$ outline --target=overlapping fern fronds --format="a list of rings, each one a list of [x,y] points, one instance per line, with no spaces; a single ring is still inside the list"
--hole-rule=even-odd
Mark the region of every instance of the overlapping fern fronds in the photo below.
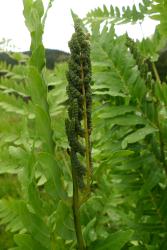
[[[164,205],[166,202],[166,197],[165,193],[166,187],[166,133],[164,130],[164,124],[166,120],[166,109],[163,108],[166,101],[160,97],[160,92],[162,95],[162,87],[152,79],[151,72],[149,72],[144,59],[140,54],[135,43],[128,44],[126,36],[118,37],[115,39],[114,29],[112,27],[108,30],[106,25],[100,33],[100,26],[96,25],[92,31],[92,54],[94,83],[94,97],[96,101],[96,108],[94,114],[94,122],[96,126],[94,129],[95,159],[97,166],[100,159],[102,160],[96,171],[97,185],[101,187],[104,185],[104,180],[98,177],[105,173],[112,182],[109,186],[113,191],[113,197],[119,197],[119,200],[115,200],[110,206],[113,213],[117,212],[118,219],[111,218],[111,222],[116,228],[121,222],[122,227],[129,227],[135,231],[134,238],[136,242],[137,246],[153,247],[156,241],[156,248],[164,246],[166,237],[167,220],[164,214]]]

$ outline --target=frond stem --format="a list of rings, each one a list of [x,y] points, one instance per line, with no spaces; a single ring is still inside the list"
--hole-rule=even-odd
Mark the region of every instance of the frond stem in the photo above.
[[[82,233],[81,225],[80,220],[79,203],[79,194],[78,190],[79,190],[77,178],[77,176],[75,172],[75,168],[73,166],[72,168],[72,172],[73,188],[73,202],[72,207],[73,211],[74,223],[76,235],[77,238],[78,250],[85,250],[85,245]]]
[[[156,80],[156,81],[160,83],[161,81],[156,67],[154,62],[152,62],[152,66]]]

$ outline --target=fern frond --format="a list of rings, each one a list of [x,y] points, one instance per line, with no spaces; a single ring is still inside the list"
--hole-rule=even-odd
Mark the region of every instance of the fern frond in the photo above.
[[[23,202],[24,201],[19,200],[9,199],[7,200],[3,199],[1,200],[0,201],[0,223],[1,225],[4,224],[6,225],[6,230],[10,230],[12,232],[18,232],[25,231],[25,226],[24,228],[23,224],[21,220],[20,213],[20,207],[22,206]]]
[[[135,62],[132,56],[127,49],[124,44],[124,37],[121,37],[116,40],[114,38],[115,35],[112,29],[108,30],[106,26],[101,30],[103,31],[94,37],[93,36],[92,57],[94,68],[94,80],[96,84],[93,88],[99,91],[102,90],[111,90],[107,93],[112,96],[120,96],[125,97],[132,96],[133,98],[137,98],[142,99],[146,92],[145,84],[143,80],[140,76],[140,72],[136,68]],[[108,42],[111,45],[108,48]],[[96,51],[100,52],[97,55]],[[98,39],[98,43],[96,42]]]
[[[89,23],[92,23],[96,21],[101,23],[104,21],[114,24],[133,23],[144,20],[145,16],[148,12],[150,5],[152,1],[151,0],[147,1],[143,0],[143,3],[140,3],[137,9],[135,4],[134,4],[131,9],[129,6],[125,7],[122,7],[121,11],[118,7],[115,7],[115,8],[111,5],[108,9],[104,4],[102,9],[99,7],[96,9],[89,12],[86,17],[86,21]]]
[[[95,175],[100,189],[104,184],[107,191],[107,178],[101,180],[102,173],[107,176],[112,183],[108,188],[113,191],[114,195],[121,197],[120,203],[115,202],[109,206],[113,212],[116,206],[118,217],[118,222],[111,218],[115,226],[127,226],[135,230],[135,240],[144,244],[151,245],[152,243],[151,239],[157,239],[157,244],[161,245],[161,237],[165,239],[167,225],[163,218],[163,213],[160,209],[160,204],[163,199],[163,189],[166,189],[166,175],[164,169],[164,164],[161,153],[162,149],[159,135],[162,131],[161,125],[163,119],[165,122],[165,116],[161,116],[160,126],[157,122],[156,112],[160,112],[162,108],[160,99],[160,105],[154,103],[157,97],[154,94],[154,85],[151,76],[146,67],[144,58],[139,53],[137,47],[130,47],[126,48],[126,42],[122,36],[115,39],[114,32],[104,27],[101,33],[95,25],[92,30],[92,49],[93,73],[94,81],[93,92],[96,103],[96,109],[93,116],[95,125],[94,132],[95,148],[97,151],[95,158],[95,166],[100,164]],[[166,155],[166,145],[164,142],[163,150]],[[147,234],[147,240],[143,237]],[[160,236],[163,231],[164,237]]]
[[[18,234],[14,236],[14,241],[16,242],[17,246],[17,247],[9,249],[12,250],[29,250],[31,246],[31,250],[35,250],[39,249],[41,250],[45,250],[48,248],[43,247],[40,243],[32,238],[31,235],[27,234]]]
[[[151,5],[151,7],[150,12],[149,10],[150,16],[151,18],[160,22],[160,24],[158,24],[157,28],[158,28],[160,33],[164,36],[166,36],[167,34],[166,16],[167,14],[167,5],[166,0],[165,1],[163,0],[154,0]]]
[[[16,98],[15,96],[8,96],[10,95],[1,91],[0,92],[0,107],[7,112],[15,113],[16,114],[25,116],[34,117],[34,115],[32,111],[32,105],[25,105],[25,100],[24,102],[21,98],[17,99]]]
[[[2,77],[7,74],[11,72],[12,68],[13,67],[9,64],[8,64],[4,61],[0,61],[0,76]]]

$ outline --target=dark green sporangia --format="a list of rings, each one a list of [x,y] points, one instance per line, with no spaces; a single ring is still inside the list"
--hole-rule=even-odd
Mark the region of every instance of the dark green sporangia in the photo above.
[[[151,85],[152,77],[151,72],[149,72],[148,64],[147,63],[138,50],[138,49],[133,39],[131,38],[127,35],[126,36],[126,45],[129,49],[131,53],[136,61],[136,63],[140,72],[141,77],[145,80],[145,83],[149,85],[150,83]]]
[[[72,36],[69,46],[71,52],[71,56],[69,62],[69,69],[67,73],[68,87],[67,85],[68,103],[68,119],[66,119],[66,131],[70,147],[70,153],[71,163],[72,167],[75,171],[76,176],[79,188],[82,189],[85,187],[84,180],[84,176],[87,176],[87,185],[89,186],[90,181],[91,177],[91,147],[90,143],[91,125],[91,113],[92,99],[90,83],[91,83],[91,73],[90,50],[89,39],[88,35],[84,33],[80,25],[80,21],[78,19],[75,24],[75,32]]]
[[[142,108],[147,117],[153,122],[155,123],[159,131],[159,148],[155,147],[153,143],[153,136],[150,136],[150,145],[152,145],[152,150],[158,160],[162,161],[166,174],[167,174],[167,165],[165,157],[165,150],[164,145],[165,145],[163,136],[161,130],[159,118],[158,108],[159,102],[156,95],[155,94],[155,88],[156,84],[160,84],[161,82],[158,72],[154,63],[155,62],[152,62],[152,66],[156,81],[155,79],[154,81],[152,74],[149,70],[148,64],[145,61],[145,60],[140,54],[134,41],[127,35],[126,40],[126,44],[133,56],[137,63],[140,74],[145,81],[146,86],[148,87],[149,91],[145,97],[145,100],[143,100]]]
[[[74,219],[74,223],[77,240],[77,249],[82,250],[86,250],[84,239],[82,233],[82,229],[80,219],[80,215],[79,210],[81,205],[90,194],[90,188],[92,168],[91,153],[90,134],[91,136],[91,113],[92,99],[90,83],[91,83],[91,72],[90,49],[88,35],[84,33],[80,23],[80,19],[77,18],[74,25],[75,31],[69,43],[69,47],[71,52],[71,56],[69,62],[69,68],[67,73],[68,87],[67,85],[68,103],[68,117],[65,122],[66,128],[66,132],[70,148],[68,151],[71,159],[71,167],[73,186],[73,193],[72,206]],[[79,188],[82,192],[82,200],[80,196]]]

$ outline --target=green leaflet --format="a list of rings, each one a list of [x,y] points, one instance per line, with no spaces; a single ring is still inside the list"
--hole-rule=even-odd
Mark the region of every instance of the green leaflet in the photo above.
[[[109,237],[102,241],[98,241],[92,244],[89,249],[92,250],[105,250],[110,249],[117,250],[121,250],[124,245],[131,239],[133,232],[132,230],[127,230],[129,231],[121,231],[111,234]]]
[[[14,158],[20,160],[25,157],[26,157],[26,152],[20,147],[9,146],[9,154]]]
[[[23,13],[25,18],[25,22],[28,29],[29,29],[30,33],[35,32],[38,34],[39,30],[37,32],[37,27],[42,27],[41,23],[41,19],[44,13],[44,9],[42,1],[40,0],[32,1],[34,0],[23,0],[24,9]],[[41,40],[38,41],[41,42]]]
[[[16,103],[16,99],[15,96],[10,96],[7,94],[2,92],[1,94],[0,92],[0,106],[2,110],[4,110],[9,113],[15,113],[17,115],[27,116],[31,114],[32,114],[32,110],[30,111],[29,107],[24,105],[25,104],[23,100],[19,99]]]
[[[18,232],[23,229],[25,228],[22,221],[21,222],[20,210],[20,206],[21,208],[24,204],[24,202],[20,200],[16,200],[12,199],[8,200],[2,199],[0,201],[0,213],[1,225],[4,224],[6,224],[6,229],[11,231],[12,232]]]
[[[139,193],[140,196],[143,197],[148,195],[148,193],[150,193],[153,188],[160,183],[163,177],[162,173],[159,168],[158,170],[156,167],[156,165],[153,161],[152,165],[152,169],[151,170],[149,169],[148,177],[147,175],[145,178],[145,182],[141,189]],[[146,161],[146,165],[145,170],[146,168],[148,163]]]
[[[127,115],[115,117],[110,119],[110,121],[111,125],[115,125],[113,124],[124,126],[130,126],[140,124],[144,124],[147,122],[141,117],[136,115],[132,115],[128,114]]]
[[[23,12],[26,20],[25,21],[26,25],[28,28],[30,32],[32,40],[31,39],[31,44],[32,56],[30,60],[33,66],[34,64],[40,71],[44,65],[44,57],[39,57],[40,54],[41,56],[41,51],[43,56],[44,54],[44,49],[42,43],[43,26],[42,26],[41,22],[41,18],[43,14],[43,4],[41,0],[37,0],[34,2],[28,0],[24,0],[24,10]],[[38,59],[38,60],[35,58],[36,56]]]
[[[37,134],[43,143],[44,151],[48,152],[49,153],[53,153],[53,146],[54,148],[52,134],[53,133],[51,129],[51,122],[49,114],[43,110],[40,106],[36,105],[35,110],[36,108],[36,118]]]
[[[52,215],[51,214],[51,218],[53,225],[53,227],[54,229],[61,238],[65,240],[75,240],[76,238],[74,229],[74,225],[73,221],[71,204],[65,203],[62,201],[60,201],[57,208],[56,212]]]
[[[85,239],[88,245],[91,243],[89,242],[92,242],[96,240],[97,239],[97,235],[95,227],[97,219],[95,216],[86,226],[83,233]]]
[[[48,191],[52,196],[55,199],[64,199],[66,198],[65,191],[62,184],[61,177],[61,167],[58,162],[57,163],[53,156],[45,152],[44,154],[44,152],[37,155],[37,159],[39,162],[42,168],[42,170],[48,182],[47,183]]]
[[[23,164],[25,164],[23,174],[21,178],[22,185],[22,189],[23,189],[25,193],[25,197],[32,208],[35,212],[36,213],[41,216],[44,214],[43,204],[41,199],[39,191],[38,192],[37,182],[35,178],[36,166],[36,160],[35,156],[32,151],[28,156],[27,154],[28,161]]]
[[[94,76],[94,81],[96,82],[97,86],[97,88],[99,88],[98,86],[99,84],[103,84],[104,85],[100,85],[104,88],[102,89],[107,88],[111,88],[111,91],[115,93],[116,92],[119,96],[119,92],[120,94],[122,90],[123,92],[124,87],[124,83],[121,81],[119,76],[117,76],[117,74],[113,72],[114,73],[106,72],[102,72],[98,73],[95,73]],[[96,88],[95,86],[94,88]]]
[[[29,67],[28,76],[28,84],[31,97],[34,104],[38,105],[46,111],[47,111],[46,94],[47,96],[47,88],[43,78],[42,77],[42,76],[38,71],[36,67],[32,66]]]
[[[23,204],[20,208],[20,215],[24,225],[27,230],[35,240],[41,244],[45,249],[50,249],[50,234],[48,226],[46,224],[39,216],[32,213],[28,210],[25,204]]]
[[[122,148],[125,149],[129,143],[134,143],[139,141],[143,139],[149,134],[151,134],[157,132],[158,130],[150,126],[146,126],[146,127],[139,129],[136,131],[132,133],[126,137],[124,139],[122,142]]]
[[[111,106],[105,107],[107,106],[101,108],[103,109],[100,110],[100,114],[97,116],[100,118],[111,118],[122,115],[127,114],[125,113],[130,113],[135,111],[135,107],[131,106],[127,106],[124,105],[120,106],[116,106],[112,107],[114,106],[109,107]]]
[[[45,64],[45,52],[44,47],[43,45],[39,45],[41,46],[37,46],[39,47],[33,51],[30,61],[30,65],[31,64],[36,66],[38,70],[42,70]]]
[[[48,249],[44,247],[39,243],[33,239],[32,238],[30,235],[26,234],[18,234],[14,236],[14,240],[18,246],[19,247],[17,247],[13,249],[20,250],[44,250]]]

